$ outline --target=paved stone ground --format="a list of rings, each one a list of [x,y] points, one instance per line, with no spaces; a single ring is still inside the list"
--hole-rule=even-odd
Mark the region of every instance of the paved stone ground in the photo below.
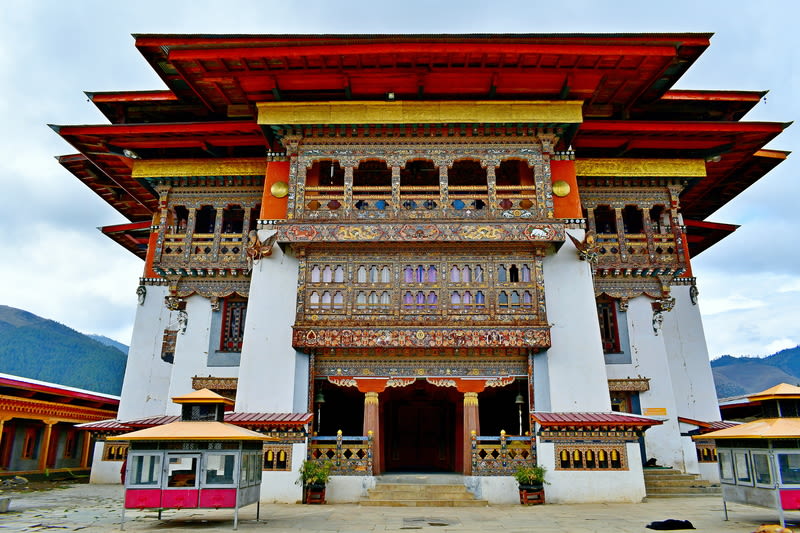
[[[355,504],[330,504],[322,506],[275,504],[261,505],[261,522],[255,522],[255,505],[240,511],[239,531],[328,532],[348,532],[403,531],[476,533],[485,531],[569,533],[609,532],[620,533],[653,531],[645,528],[649,522],[671,518],[690,520],[699,532],[753,532],[761,523],[777,523],[775,511],[734,504],[729,505],[730,521],[723,521],[721,499],[717,496],[670,499],[656,499],[640,504],[586,504],[530,506],[505,505],[482,508],[397,508],[361,507]],[[0,531],[26,532],[75,531],[94,533],[120,530],[122,488],[115,485],[69,485],[64,488],[36,492],[27,491],[2,494],[13,498],[9,512],[0,516]],[[233,529],[232,511],[190,511],[164,511],[162,521],[157,520],[156,512],[127,512],[125,531],[142,532],[201,531],[210,532],[227,532]],[[788,513],[796,530],[800,532],[800,513]]]

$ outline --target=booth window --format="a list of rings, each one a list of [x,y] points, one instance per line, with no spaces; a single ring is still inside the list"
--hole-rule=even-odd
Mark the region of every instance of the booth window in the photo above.
[[[757,484],[770,485],[772,484],[770,467],[769,455],[762,453],[752,453],[752,461],[754,477]]]
[[[235,454],[229,453],[209,453],[204,456],[206,461],[205,468],[206,475],[205,482],[206,485],[229,485],[234,483]]]
[[[778,463],[780,471],[781,483],[785,485],[790,484],[800,484],[800,453],[780,453],[778,456]]]
[[[732,456],[730,451],[719,451],[718,454],[719,465],[720,475],[721,480],[726,481],[732,482],[734,479],[734,474]]]
[[[161,459],[161,455],[136,455],[131,458],[131,475],[129,484],[133,486],[141,485],[152,486],[158,486],[160,481]]]
[[[734,454],[734,460],[737,483],[745,484],[750,483],[752,479],[750,469],[748,453],[743,451],[736,451]]]
[[[195,487],[197,478],[197,469],[198,457],[186,455],[168,455],[168,472],[167,487],[171,488],[180,487]]]

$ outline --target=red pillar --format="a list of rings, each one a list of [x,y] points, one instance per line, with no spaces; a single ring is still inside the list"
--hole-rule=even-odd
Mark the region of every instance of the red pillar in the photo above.
[[[478,393],[483,391],[485,387],[485,379],[473,380],[459,379],[457,382],[457,391],[464,393],[463,406],[463,452],[464,474],[471,475],[472,471],[472,461],[471,438],[473,432],[478,435],[480,434],[479,420],[479,414]]]
[[[376,475],[382,473],[380,420],[379,413],[379,393],[384,391],[389,378],[356,378],[358,391],[365,393],[363,425],[363,434],[368,435],[372,433],[373,439],[372,444],[373,466],[373,474]]]

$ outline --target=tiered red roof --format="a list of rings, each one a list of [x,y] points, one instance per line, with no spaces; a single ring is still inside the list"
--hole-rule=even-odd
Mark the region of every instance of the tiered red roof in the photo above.
[[[787,124],[738,122],[766,93],[743,91],[680,91],[670,89],[709,45],[710,33],[677,33],[673,34],[314,35],[135,35],[137,48],[167,85],[167,90],[100,93],[87,93],[114,125],[53,127],[81,153],[60,158],[60,162],[132,222],[149,221],[156,207],[156,193],[146,183],[131,179],[131,158],[203,158],[259,156],[279,146],[256,125],[255,103],[273,101],[384,100],[389,92],[399,100],[507,99],[584,100],[584,121],[575,132],[566,132],[557,149],[574,148],[577,157],[671,157],[707,159],[708,177],[691,182],[681,196],[691,255],[697,254],[736,228],[728,225],[706,226],[697,224],[764,175],[786,157],[787,153],[763,149]],[[119,233],[106,232],[135,253],[137,249]]]

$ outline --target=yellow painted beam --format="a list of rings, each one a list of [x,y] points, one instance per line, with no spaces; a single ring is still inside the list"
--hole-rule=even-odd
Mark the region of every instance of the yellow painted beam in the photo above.
[[[706,177],[706,172],[705,160],[701,159],[624,159],[620,158],[610,159],[575,159],[576,176],[597,177]]]
[[[266,102],[257,104],[259,125],[268,125],[416,124],[465,123],[493,123],[576,124],[582,122],[582,101],[471,101],[467,102],[453,101],[349,101],[345,102],[308,102],[304,103],[282,102]]]
[[[226,159],[212,159],[208,160],[196,159],[141,160],[133,160],[132,178],[146,178],[192,176],[223,176],[246,175],[265,175],[267,162],[265,158],[228,158]]]

